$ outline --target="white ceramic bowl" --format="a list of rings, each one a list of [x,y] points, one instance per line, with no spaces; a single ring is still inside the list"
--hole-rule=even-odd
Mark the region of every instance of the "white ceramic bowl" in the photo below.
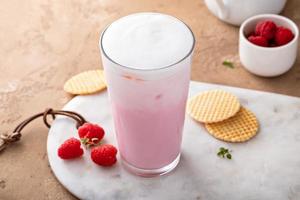
[[[249,71],[257,75],[268,77],[277,76],[282,74],[288,71],[292,67],[295,62],[297,55],[299,32],[297,25],[294,22],[287,18],[279,15],[267,14],[263,14],[254,16],[244,21],[240,28],[239,37],[239,53],[241,62],[244,67]],[[283,26],[290,29],[294,34],[294,39],[287,44],[282,46],[276,47],[261,47],[256,45],[249,42],[246,36],[255,30],[255,27],[257,23],[265,20],[271,20],[277,24],[277,26]]]

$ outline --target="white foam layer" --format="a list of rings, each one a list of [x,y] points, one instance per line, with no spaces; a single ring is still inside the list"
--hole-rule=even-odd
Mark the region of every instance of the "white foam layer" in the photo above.
[[[192,48],[194,40],[191,32],[185,24],[176,18],[168,15],[156,13],[139,13],[124,17],[116,21],[109,26],[103,35],[102,41],[103,49],[108,57],[115,62],[124,66],[139,69],[156,69],[168,66],[176,63],[188,55]]]

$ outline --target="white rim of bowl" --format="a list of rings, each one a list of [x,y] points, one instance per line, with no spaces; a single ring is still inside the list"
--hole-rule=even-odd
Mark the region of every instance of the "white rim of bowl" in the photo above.
[[[272,14],[263,14],[259,15],[256,15],[247,19],[242,24],[239,31],[241,36],[245,39],[248,44],[253,46],[254,47],[259,49],[263,49],[271,51],[280,49],[287,48],[293,43],[296,42],[299,36],[299,30],[296,24],[290,19],[286,17],[280,15]],[[247,25],[251,22],[258,19],[262,19],[263,18],[269,18],[270,20],[275,19],[281,20],[286,22],[292,26],[293,28],[294,37],[293,40],[286,44],[281,46],[275,47],[264,47],[256,45],[250,42],[246,37],[244,33],[244,29],[246,25]]]

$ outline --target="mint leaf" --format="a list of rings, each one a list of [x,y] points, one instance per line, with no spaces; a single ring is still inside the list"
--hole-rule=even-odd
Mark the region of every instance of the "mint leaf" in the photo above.
[[[222,147],[218,149],[220,150],[218,151],[224,152],[226,149],[224,147]]]
[[[217,154],[218,156],[222,156],[224,154],[222,152],[218,152]]]
[[[219,153],[218,151],[217,156],[218,156],[223,158],[232,159],[232,155],[228,152],[230,152],[232,151],[223,147],[220,147],[219,149]]]
[[[229,160],[230,159],[232,158],[231,154],[228,153],[226,156]]]
[[[227,67],[233,69],[234,68],[234,64],[232,62],[225,60],[225,62],[224,60],[222,64]]]

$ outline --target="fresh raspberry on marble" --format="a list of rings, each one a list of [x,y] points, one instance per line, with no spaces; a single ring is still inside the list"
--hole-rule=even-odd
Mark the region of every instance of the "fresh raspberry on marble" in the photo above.
[[[255,33],[257,36],[261,36],[267,39],[268,40],[270,40],[274,38],[276,31],[277,27],[275,23],[272,21],[262,21],[258,23],[257,24],[255,28]]]
[[[78,128],[78,132],[80,139],[81,137],[81,142],[85,145],[89,146],[91,145],[95,145],[99,143],[103,138],[105,134],[105,132],[103,128],[96,124],[88,123],[86,123],[84,124]]]
[[[91,158],[93,161],[95,163],[101,166],[111,166],[115,164],[117,160],[116,156],[117,152],[117,150],[113,145],[107,144],[106,144],[92,148],[91,153]]]
[[[277,46],[281,46],[286,44],[293,40],[294,36],[294,35],[290,29],[283,27],[278,27],[275,34],[275,41],[277,45]]]
[[[249,36],[248,39],[250,42],[256,45],[264,47],[268,47],[268,43],[267,39],[261,36]]]
[[[58,148],[58,156],[62,159],[71,159],[79,157],[83,155],[83,149],[81,148],[81,144],[79,140],[75,138],[71,138],[67,140]]]

